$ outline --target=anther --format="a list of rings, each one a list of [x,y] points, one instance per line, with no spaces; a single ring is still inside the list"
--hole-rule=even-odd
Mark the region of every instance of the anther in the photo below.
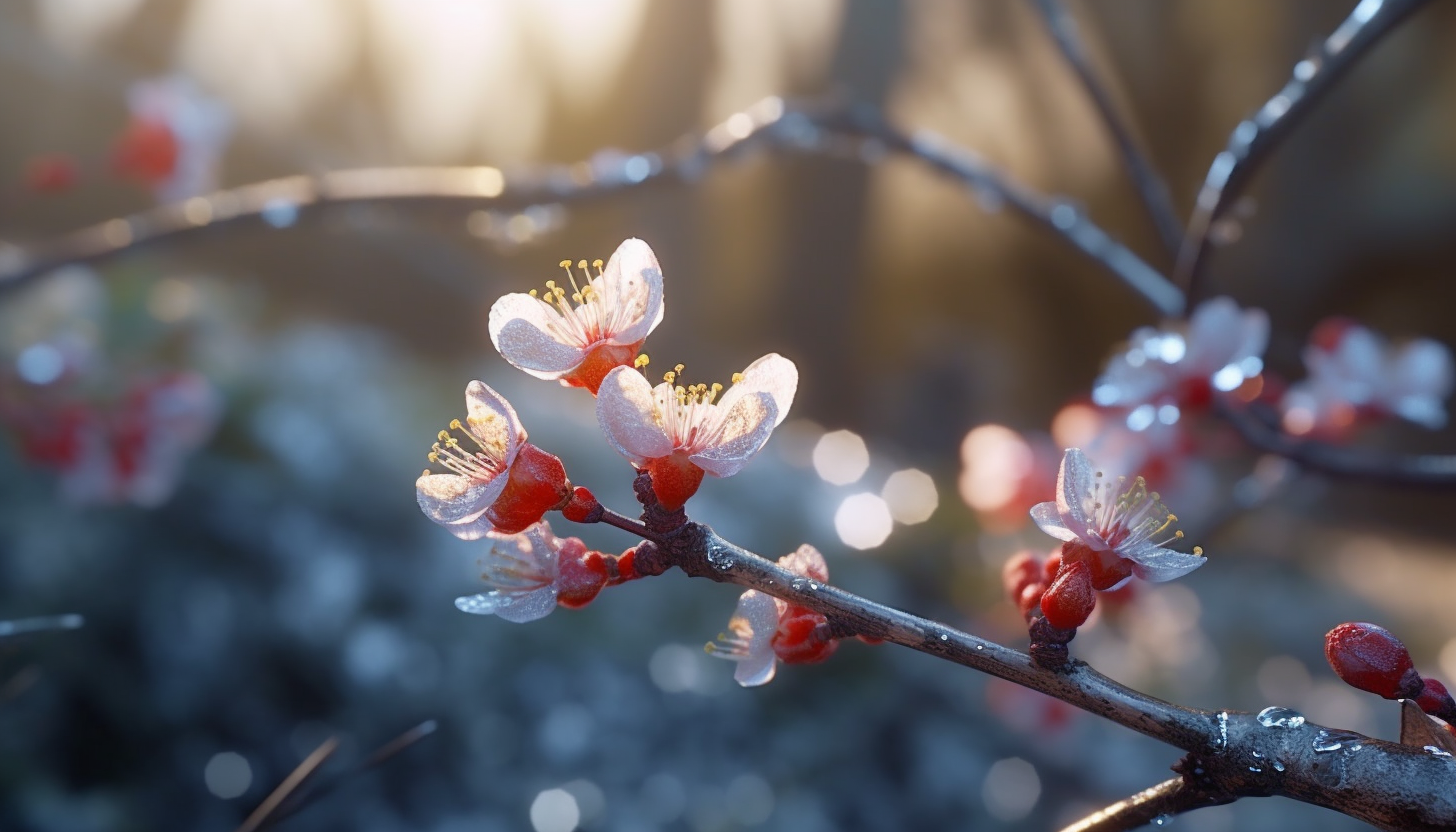
[[[635,368],[640,369],[646,367],[650,363],[650,359],[648,355],[644,353],[637,356],[633,363]]]

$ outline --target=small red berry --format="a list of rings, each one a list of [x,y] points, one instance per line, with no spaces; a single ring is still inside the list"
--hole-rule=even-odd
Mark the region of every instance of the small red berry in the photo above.
[[[1389,699],[1412,698],[1423,691],[1423,683],[1404,644],[1387,630],[1371,623],[1348,622],[1335,627],[1326,635],[1325,654],[1331,667],[1341,679],[1352,686]]]
[[[1079,561],[1065,565],[1041,598],[1041,607],[1047,622],[1058,629],[1073,630],[1085,622],[1095,607],[1096,600],[1092,582],[1091,571],[1087,564]]]

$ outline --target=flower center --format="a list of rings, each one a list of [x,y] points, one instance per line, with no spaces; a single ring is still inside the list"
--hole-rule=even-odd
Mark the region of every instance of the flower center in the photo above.
[[[717,428],[719,412],[714,402],[725,387],[721,383],[703,384],[682,384],[685,365],[677,364],[674,368],[663,375],[663,383],[654,387],[654,419],[679,449],[692,448],[706,442]],[[634,366],[642,370],[650,363],[649,357],[643,353],[634,362]],[[743,380],[743,373],[734,373],[732,383]]]
[[[577,281],[571,260],[565,259],[558,264],[566,273],[570,290],[553,280],[546,281],[544,293],[533,289],[528,293],[554,312],[551,321],[554,331],[562,340],[583,348],[607,339],[625,327],[621,321],[616,320],[620,315],[619,305],[613,291],[602,282],[604,262],[598,258],[589,265],[597,271],[594,278],[585,259],[575,263],[582,275],[581,282]]]
[[[1162,548],[1184,537],[1183,531],[1172,528],[1178,519],[1161,501],[1158,492],[1150,491],[1144,478],[1139,476],[1125,489],[1127,478],[1119,476],[1115,484],[1107,479],[1100,470],[1095,473],[1097,480],[1090,496],[1093,503],[1093,518],[1097,532],[1112,549],[1121,550],[1149,542]],[[1194,554],[1202,555],[1201,547],[1194,547]]]
[[[460,419],[451,420],[449,428],[469,438],[480,450],[472,451],[462,447],[459,441],[446,430],[439,432],[428,456],[430,462],[442,465],[454,473],[476,481],[486,482],[500,475],[504,469],[505,448],[499,443],[486,444],[471,432],[465,430]]]
[[[543,563],[533,550],[529,556],[514,546],[495,545],[487,558],[481,560],[482,580],[504,594],[523,594],[551,584],[553,579],[549,571],[549,563]]]
[[[735,615],[729,622],[727,631],[719,634],[715,640],[706,644],[704,648],[707,655],[740,663],[750,658],[753,633],[751,626],[744,618]]]

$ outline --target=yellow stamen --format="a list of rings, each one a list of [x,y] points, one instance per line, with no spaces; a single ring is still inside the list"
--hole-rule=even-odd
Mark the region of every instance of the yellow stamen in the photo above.
[[[634,360],[634,367],[640,369],[646,367],[650,362],[650,358],[646,353],[640,354]]]

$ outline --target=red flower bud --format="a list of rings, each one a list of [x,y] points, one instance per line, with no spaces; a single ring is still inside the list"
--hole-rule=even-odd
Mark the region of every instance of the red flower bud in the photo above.
[[[1108,553],[1095,551],[1085,544],[1075,541],[1062,544],[1061,549],[1062,563],[1077,562],[1085,563],[1089,568],[1092,588],[1103,592],[1109,590],[1132,576],[1132,562],[1113,554],[1104,558]]]
[[[698,489],[704,476],[704,471],[688,459],[688,455],[681,451],[676,451],[668,456],[648,460],[644,468],[650,474],[653,491],[662,507],[669,511],[675,511],[683,506],[686,502]]]
[[[1349,622],[1335,627],[1326,635],[1325,654],[1331,667],[1341,679],[1352,686],[1389,699],[1412,698],[1423,691],[1422,679],[1415,670],[1406,647],[1390,632],[1374,624]]]
[[[1091,571],[1087,564],[1081,561],[1064,565],[1041,599],[1041,607],[1047,622],[1058,629],[1073,630],[1085,622],[1094,608],[1096,600],[1093,588]]]
[[[24,171],[24,185],[29,191],[37,193],[58,193],[71,189],[76,183],[80,176],[78,163],[70,155],[62,153],[47,153],[30,159],[26,163]]]
[[[1003,587],[1008,598],[1014,603],[1018,602],[1024,589],[1031,584],[1041,580],[1042,568],[1033,554],[1026,550],[1013,556],[1003,565],[1002,574]]]
[[[602,512],[602,505],[586,487],[576,487],[572,492],[570,500],[562,510],[563,515],[569,520],[583,524],[596,522],[600,519]]]
[[[142,120],[132,122],[118,138],[113,148],[112,162],[113,168],[118,175],[149,185],[156,185],[171,176],[175,170],[180,150],[176,136],[170,127],[164,123]]]
[[[575,537],[565,539],[558,555],[559,575],[557,585],[558,591],[557,602],[560,606],[572,609],[584,607],[593,600],[608,581],[609,569],[601,553],[587,550],[583,542]]]
[[[778,628],[772,640],[772,648],[779,659],[787,664],[805,664],[821,662],[829,658],[837,649],[838,640],[824,638],[817,628],[828,622],[824,615],[791,604],[780,618]]]
[[[1059,550],[1048,557],[1043,566],[1043,581],[1048,584],[1054,581],[1061,570],[1063,563],[1062,553]]]
[[[1025,586],[1017,600],[1017,605],[1023,616],[1029,619],[1037,608],[1046,589],[1046,584],[1039,582],[1035,582]]]
[[[1416,703],[1424,712],[1441,718],[1449,722],[1456,718],[1456,702],[1443,684],[1437,680],[1428,678],[1423,680],[1423,690],[1415,699]]]
[[[486,516],[498,531],[509,534],[519,533],[540,520],[547,511],[562,508],[571,497],[571,486],[566,477],[564,466],[558,458],[529,443],[523,443],[510,469],[506,486],[500,495],[486,512]]]

